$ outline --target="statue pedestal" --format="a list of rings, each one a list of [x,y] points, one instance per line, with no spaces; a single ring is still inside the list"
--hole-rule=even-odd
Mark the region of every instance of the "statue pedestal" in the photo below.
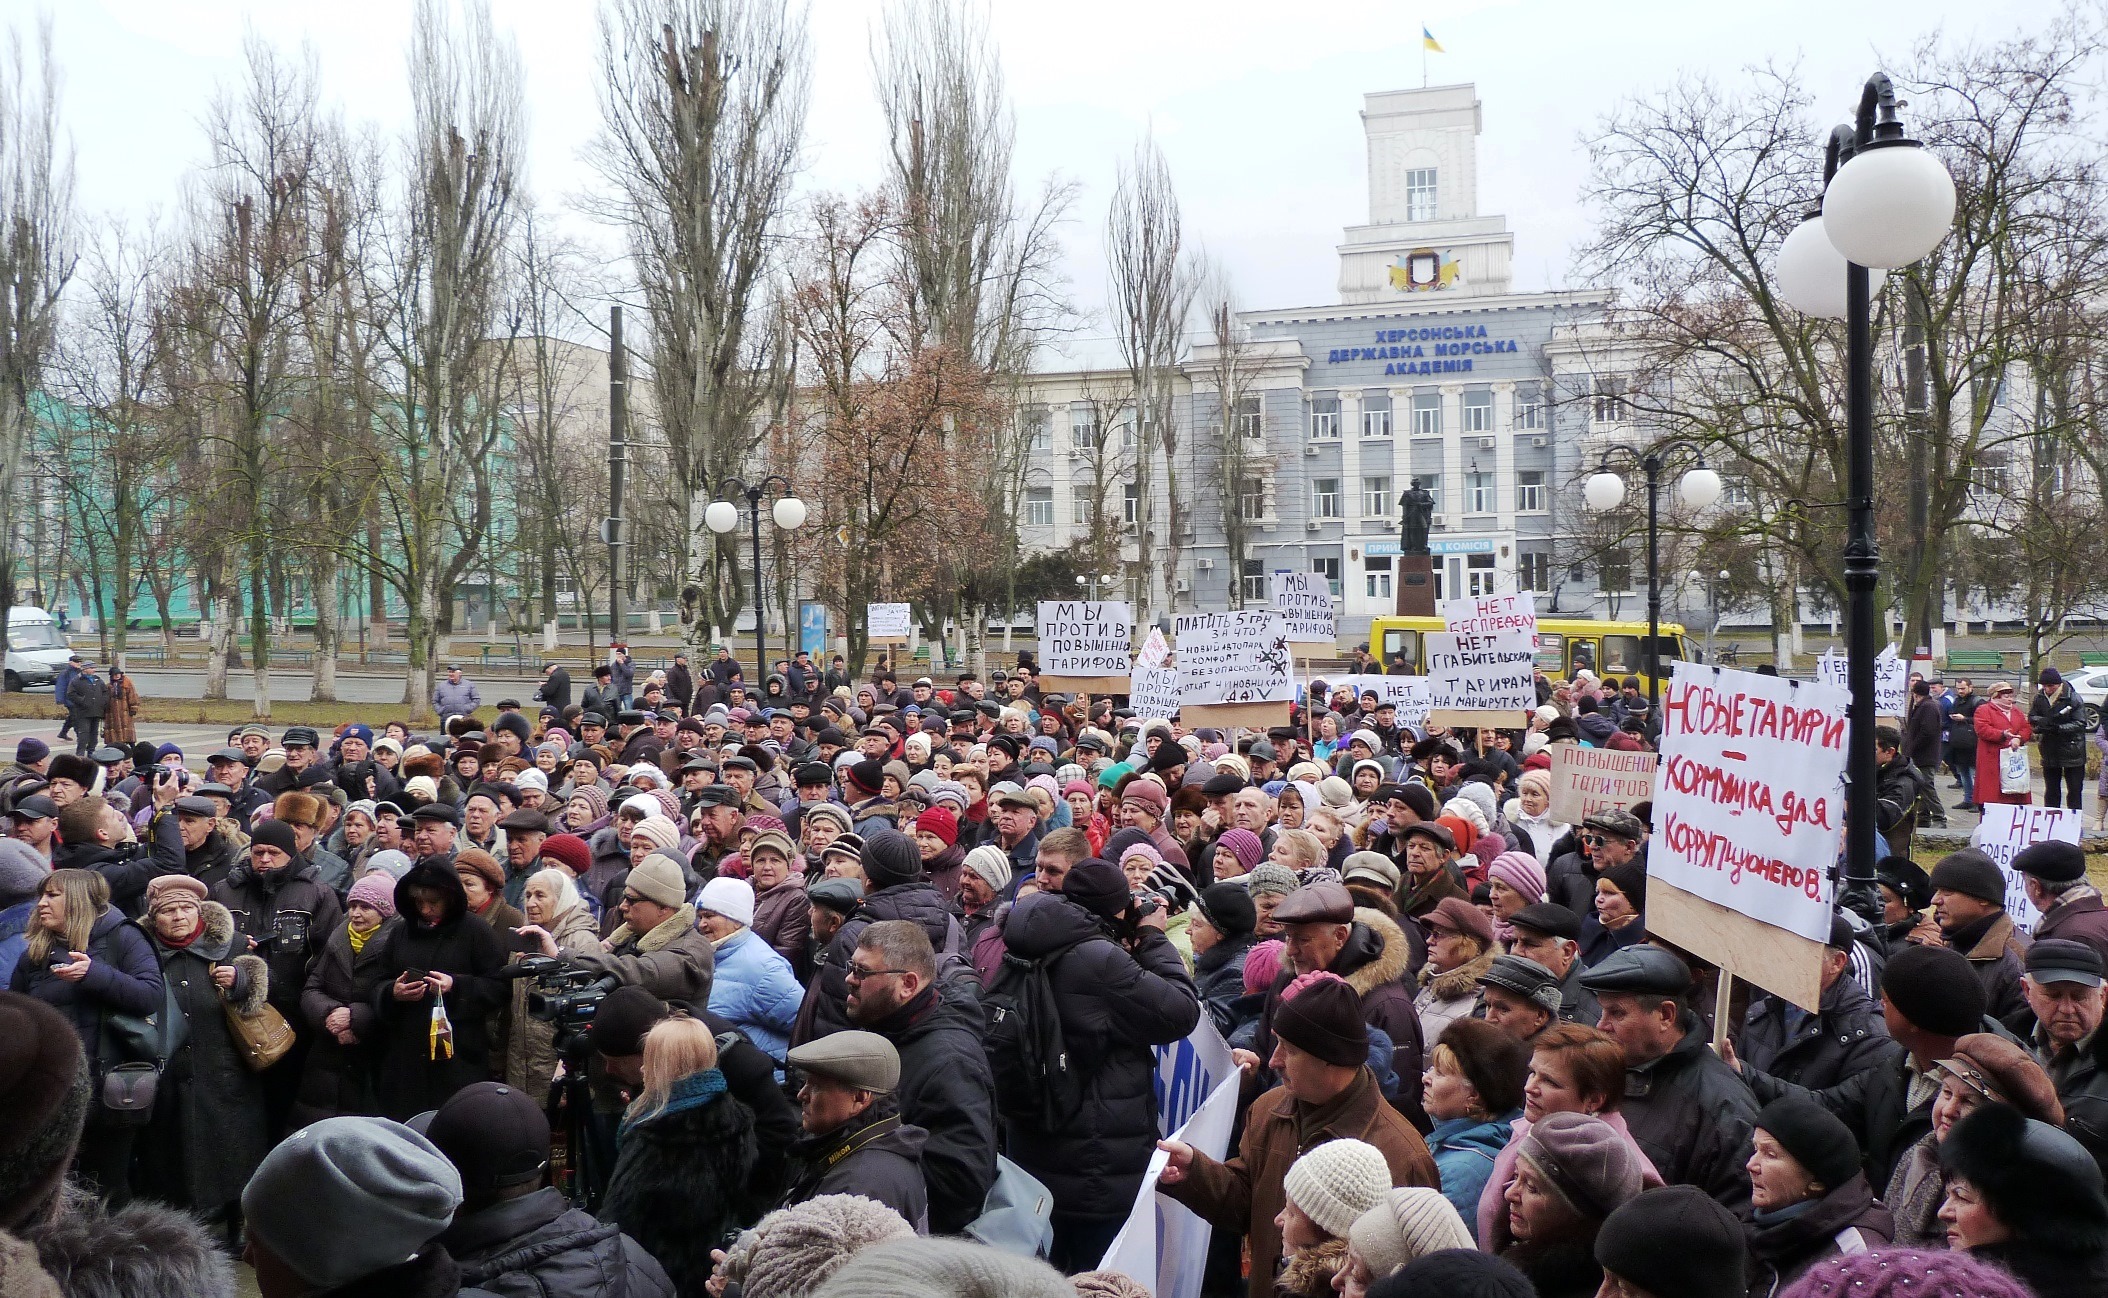
[[[1431,617],[1436,615],[1436,600],[1431,556],[1423,554],[1399,555],[1394,561],[1395,577],[1396,615]]]

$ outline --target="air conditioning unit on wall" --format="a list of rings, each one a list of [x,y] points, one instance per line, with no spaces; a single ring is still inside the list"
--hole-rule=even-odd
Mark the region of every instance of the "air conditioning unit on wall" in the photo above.
[[[1196,570],[1204,572],[1212,571],[1214,566],[1214,559],[1203,557],[1196,560]]]

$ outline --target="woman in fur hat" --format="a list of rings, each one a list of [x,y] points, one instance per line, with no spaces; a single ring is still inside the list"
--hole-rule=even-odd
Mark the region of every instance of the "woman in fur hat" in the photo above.
[[[184,1040],[166,1064],[160,1080],[153,1119],[140,1141],[141,1192],[174,1205],[190,1208],[235,1232],[241,1190],[269,1148],[261,1083],[244,1062],[225,1018],[229,1010],[250,1017],[264,1010],[269,980],[264,962],[253,954],[232,955],[238,940],[232,916],[224,906],[206,899],[205,885],[188,875],[163,875],[147,886],[147,933],[161,966],[169,1001],[185,1018]]]
[[[1939,1218],[1946,1226],[1949,1247],[1997,1264],[2028,1285],[2037,1298],[2097,1298],[2108,1291],[2108,1201],[2099,1164],[2073,1136],[2002,1104],[1985,1105],[1956,1124],[1940,1150],[1950,1180]]]

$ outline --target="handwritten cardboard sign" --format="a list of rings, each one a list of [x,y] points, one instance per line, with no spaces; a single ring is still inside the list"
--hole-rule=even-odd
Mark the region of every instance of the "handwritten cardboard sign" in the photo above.
[[[1562,743],[1550,746],[1550,817],[1561,824],[1578,825],[1589,815],[1608,808],[1628,809],[1653,797],[1658,756],[1648,752],[1585,748],[1575,744]]]
[[[1831,916],[1830,871],[1843,833],[1847,695],[1834,687],[1678,661],[1663,697],[1662,758],[1654,795],[1654,830],[1648,849],[1649,875],[1747,917],[1819,942],[1827,941]]]
[[[1344,688],[1352,691],[1358,701],[1366,694],[1373,692],[1379,701],[1391,703],[1396,709],[1396,721],[1424,733],[1432,703],[1432,687],[1428,677],[1417,675],[1372,675],[1358,674],[1332,678],[1326,682],[1328,690]]]
[[[1522,724],[1522,715],[1537,706],[1534,668],[1535,632],[1510,631],[1496,634],[1476,635],[1429,632],[1423,637],[1426,672],[1431,694],[1428,724],[1435,726],[1466,726],[1487,724],[1510,727]]]
[[[1334,601],[1327,577],[1311,572],[1277,572],[1271,573],[1271,601],[1275,610],[1281,613],[1286,621],[1290,644],[1319,644],[1332,647],[1337,642]]]
[[[1044,676],[1063,678],[1097,678],[1126,676],[1131,667],[1132,610],[1125,601],[1039,601],[1036,613],[1039,668]]]
[[[2031,935],[2042,917],[2027,897],[2021,876],[2012,867],[2013,858],[2023,849],[2037,842],[2060,841],[2077,845],[2081,840],[2082,811],[2029,805],[1994,803],[1985,805],[1982,818],[1971,838],[1972,845],[1983,851],[1997,863],[2006,880],[2005,908],[2017,927]]]
[[[1130,707],[1137,717],[1171,717],[1180,707],[1179,681],[1177,668],[1169,666],[1150,667],[1138,662],[1131,672],[1128,690]]]
[[[1471,596],[1441,601],[1438,610],[1448,632],[1475,637],[1510,634],[1537,635],[1537,623],[1533,595],[1529,592],[1520,591],[1501,594]]]
[[[1900,659],[1894,646],[1890,644],[1881,651],[1875,661],[1876,711],[1877,716],[1901,718],[1906,716],[1909,664]],[[1849,691],[1849,658],[1833,648],[1816,660],[1816,680]]]
[[[911,606],[907,603],[872,603],[867,605],[867,639],[874,641],[907,641],[911,634]]]
[[[1170,656],[1170,645],[1160,628],[1152,626],[1136,656],[1136,664],[1152,667],[1162,667],[1168,663]]]
[[[1286,620],[1273,609],[1248,609],[1228,612],[1177,615],[1173,623],[1181,706],[1224,704],[1292,703],[1295,696]]]

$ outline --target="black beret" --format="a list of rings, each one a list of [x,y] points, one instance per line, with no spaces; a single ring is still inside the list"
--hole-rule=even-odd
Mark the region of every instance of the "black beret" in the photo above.
[[[2070,883],[2085,876],[2085,855],[2077,844],[2053,840],[2035,843],[2022,850],[2013,858],[2012,868],[2019,873],[2033,876],[2048,883]]]
[[[1838,1188],[1860,1171],[1860,1149],[1850,1128],[1823,1106],[1807,1098],[1788,1095],[1770,1102],[1758,1114],[1753,1125],[1771,1134],[1778,1144],[1826,1189]]]
[[[463,823],[460,811],[449,804],[437,802],[423,804],[412,815],[413,821],[439,821],[457,827]]]
[[[1228,797],[1244,789],[1247,785],[1243,778],[1233,773],[1226,772],[1211,777],[1202,784],[1202,793],[1209,798]]]
[[[742,805],[742,801],[737,791],[727,784],[712,784],[705,786],[694,794],[695,805],[698,809],[716,807],[738,807]]]

